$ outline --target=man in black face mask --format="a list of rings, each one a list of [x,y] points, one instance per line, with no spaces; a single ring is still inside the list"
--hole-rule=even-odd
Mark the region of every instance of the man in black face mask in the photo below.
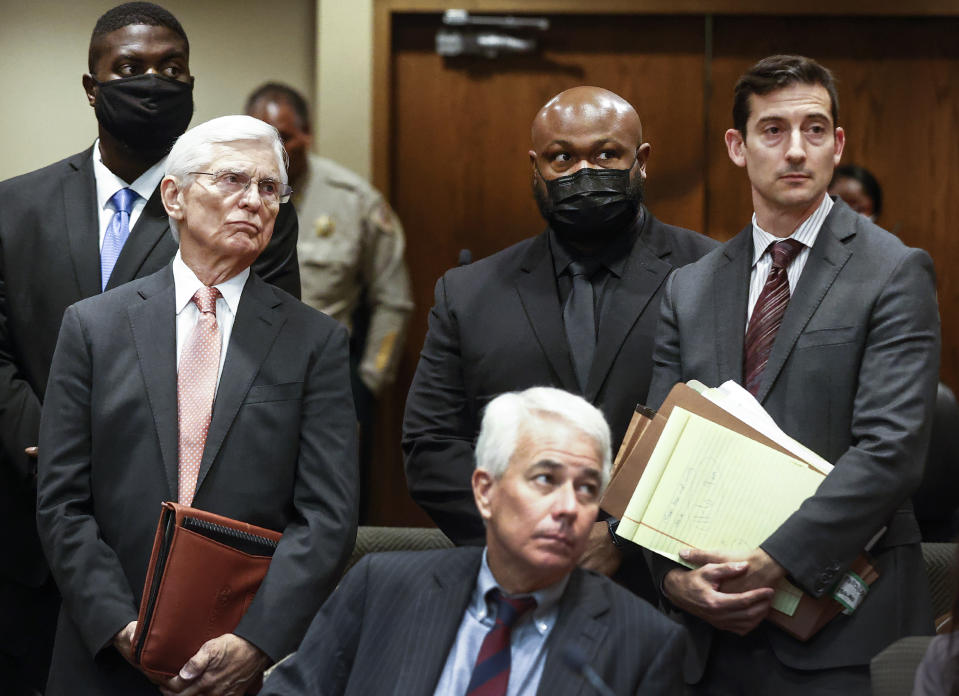
[[[652,370],[652,349],[661,293],[670,271],[704,256],[716,243],[700,234],[658,222],[643,204],[643,190],[650,145],[643,142],[641,121],[631,105],[612,92],[595,87],[575,87],[556,96],[534,118],[530,156],[534,196],[549,227],[544,233],[475,263],[449,271],[438,281],[427,337],[407,401],[403,437],[410,494],[456,544],[483,544],[484,529],[470,492],[474,442],[485,403],[500,393],[542,384],[580,394],[603,411],[612,429],[614,451],[618,448],[636,403],[645,400]],[[596,524],[584,564],[608,574],[615,572],[621,560],[605,522]],[[628,581],[642,595],[653,596],[642,559],[634,557]]]
[[[158,192],[166,155],[176,138],[185,131],[193,113],[193,80],[189,68],[189,43],[181,24],[169,12],[151,3],[135,2],[114,7],[97,20],[89,46],[89,71],[81,80],[99,124],[98,139],[92,148],[47,167],[0,183],[0,522],[8,542],[0,573],[0,666],[4,674],[4,692],[16,695],[43,692],[59,600],[35,535],[36,455],[41,404],[63,311],[76,301],[150,274],[168,264],[177,250]],[[290,205],[283,205],[278,215],[271,243],[252,268],[265,279],[299,297],[299,279],[296,255],[296,216]]]

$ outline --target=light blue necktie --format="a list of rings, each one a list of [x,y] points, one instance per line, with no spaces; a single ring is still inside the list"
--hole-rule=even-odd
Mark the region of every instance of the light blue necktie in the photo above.
[[[130,188],[121,188],[109,200],[116,211],[108,224],[100,254],[101,268],[101,290],[105,290],[116,262],[125,243],[130,233],[130,214],[135,200],[140,196]]]

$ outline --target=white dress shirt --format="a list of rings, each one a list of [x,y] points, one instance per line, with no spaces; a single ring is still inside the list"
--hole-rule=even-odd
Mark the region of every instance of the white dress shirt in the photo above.
[[[187,339],[193,331],[199,317],[199,311],[192,299],[194,295],[203,285],[192,270],[183,262],[179,249],[172,262],[175,291],[177,366]],[[217,382],[217,386],[221,376],[236,314],[244,286],[251,270],[247,268],[227,281],[214,286],[222,293],[216,304],[216,318],[221,338],[221,344]]]
[[[767,279],[772,263],[772,256],[768,249],[771,244],[784,239],[768,233],[759,226],[755,212],[752,217],[753,237],[753,247],[754,253],[750,278],[746,323],[747,330],[753,311]],[[798,226],[796,230],[785,239],[794,239],[803,244],[803,248],[788,266],[787,273],[790,295],[796,286],[809,256],[809,252],[817,237],[823,223],[834,203],[827,194],[818,208]]]
[[[148,201],[164,176],[166,159],[165,157],[152,166],[132,183],[125,182],[103,164],[99,146],[99,138],[93,145],[93,165],[96,184],[98,218],[99,222],[99,248],[102,248],[107,228],[116,211],[113,205],[108,201],[121,188],[130,188],[137,193],[130,216],[130,227],[131,233]]]

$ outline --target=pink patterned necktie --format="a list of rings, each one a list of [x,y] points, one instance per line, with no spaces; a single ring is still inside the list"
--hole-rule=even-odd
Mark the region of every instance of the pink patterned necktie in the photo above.
[[[751,317],[746,333],[744,345],[744,373],[745,386],[755,397],[758,393],[763,372],[765,368],[790,298],[790,292],[787,269],[789,265],[803,248],[803,244],[793,239],[787,239],[771,244],[772,265]]]
[[[177,384],[178,402],[178,424],[179,468],[178,499],[182,505],[191,505],[193,498],[206,438],[210,423],[220,361],[221,339],[216,318],[216,301],[221,292],[214,287],[201,287],[192,298],[199,311],[198,320],[183,349],[179,363]]]

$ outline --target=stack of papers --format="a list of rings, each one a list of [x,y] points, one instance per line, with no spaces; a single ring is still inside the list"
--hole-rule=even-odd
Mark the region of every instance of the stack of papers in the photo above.
[[[809,497],[813,495],[833,467],[821,457],[784,433],[750,393],[732,381],[711,389],[695,381],[674,386],[658,414],[642,407],[634,416],[617,457],[615,473],[600,505],[606,512],[620,519],[617,535],[681,564],[692,567],[679,556],[680,549],[689,548],[721,552],[748,552],[760,546]],[[770,620],[804,641],[840,612],[841,606],[828,596],[816,601],[784,579],[776,588]],[[870,583],[877,575],[864,556],[853,565]]]
[[[677,562],[687,565],[679,556],[680,549],[689,547],[716,551],[747,552],[758,547],[808,497],[813,494],[825,476],[796,459],[679,407],[673,409],[663,432],[616,531],[620,536]],[[774,607],[788,615],[795,613],[801,592],[787,583],[775,596]]]

